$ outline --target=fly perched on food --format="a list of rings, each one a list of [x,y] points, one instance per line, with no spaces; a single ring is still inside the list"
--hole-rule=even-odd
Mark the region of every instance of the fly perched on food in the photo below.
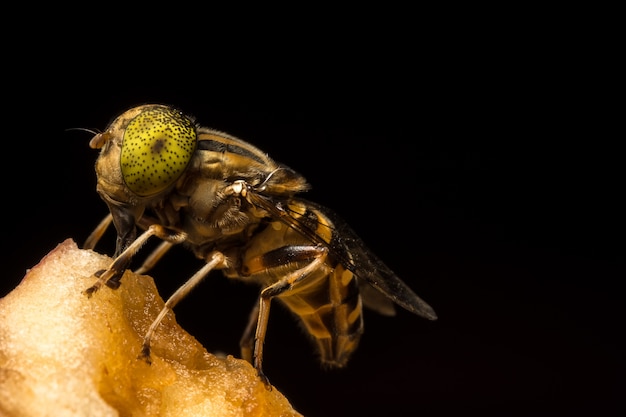
[[[116,249],[113,261],[108,269],[96,272],[97,281],[85,291],[89,297],[103,286],[118,288],[123,274],[140,247],[153,235],[163,240],[136,272],[144,273],[151,269],[174,244],[182,244],[207,263],[171,295],[147,332],[143,342],[142,357],[150,362],[150,341],[164,315],[190,292],[211,270],[220,269],[225,276],[260,285],[260,293],[240,342],[242,357],[252,363],[261,379],[270,387],[262,369],[263,348],[272,300],[280,301],[298,318],[315,343],[322,363],[332,367],[343,367],[357,347],[363,331],[363,305],[385,315],[394,315],[394,303],[430,321],[437,318],[433,309],[410,289],[401,279],[364,245],[352,229],[329,209],[298,196],[310,187],[301,175],[284,165],[277,163],[255,146],[228,134],[201,126],[193,118],[170,106],[157,104],[147,104],[127,110],[91,139],[90,146],[101,151],[96,162],[97,190],[111,212],[88,238],[85,247],[93,249],[112,221],[117,232]]]

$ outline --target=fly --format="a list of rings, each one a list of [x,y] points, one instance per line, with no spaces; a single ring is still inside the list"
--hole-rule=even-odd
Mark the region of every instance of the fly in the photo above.
[[[90,143],[90,147],[101,150],[96,162],[97,190],[111,212],[86,240],[85,248],[93,249],[112,221],[117,232],[116,249],[113,261],[108,269],[96,272],[97,281],[84,292],[90,297],[104,285],[114,289],[119,287],[122,275],[141,246],[153,235],[164,242],[153,251],[136,272],[144,273],[150,270],[174,244],[182,244],[207,263],[172,294],[144,337],[141,356],[149,362],[151,340],[164,316],[213,270],[222,270],[224,276],[260,285],[260,293],[240,342],[242,357],[251,363],[267,387],[271,387],[262,370],[263,348],[271,305],[274,299],[284,304],[301,322],[315,343],[322,364],[332,367],[343,367],[357,347],[363,331],[363,305],[385,315],[394,315],[394,303],[413,313],[430,320],[438,318],[433,309],[410,289],[400,278],[369,250],[350,227],[329,209],[300,197],[309,187],[305,179],[292,169],[277,163],[255,146],[228,134],[201,126],[191,117],[170,106],[150,104],[132,108],[115,119],[103,132],[95,134]]]

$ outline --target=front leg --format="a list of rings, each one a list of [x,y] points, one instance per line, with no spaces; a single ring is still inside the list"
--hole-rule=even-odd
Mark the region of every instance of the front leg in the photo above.
[[[109,208],[109,214],[105,217],[88,238],[85,244],[85,249],[93,249],[112,221],[117,232],[116,245],[116,249],[113,256],[117,261],[123,252],[135,241],[137,233],[136,219],[141,217],[143,210],[142,206],[131,206],[120,204],[103,196],[104,200]],[[99,278],[98,282],[84,292],[89,296],[99,289],[104,284],[113,289],[118,289],[123,274],[130,262],[132,256],[123,258],[115,265],[116,269],[113,274],[106,272],[112,270],[112,266],[105,270],[97,271],[94,275]],[[126,264],[121,264],[121,261],[126,261]]]
[[[105,217],[92,232],[85,241],[84,246],[83,244],[83,249],[89,249],[93,250],[98,242],[104,234],[112,221],[112,216],[109,212]]]
[[[122,253],[118,255],[106,270],[96,272],[98,279],[95,284],[83,291],[89,298],[104,285],[106,285],[114,289],[119,287],[119,281],[127,267],[130,263],[133,257],[141,247],[151,236],[155,235],[162,239],[172,243],[182,243],[186,238],[186,234],[157,224],[153,224],[143,233],[129,245],[126,248]]]

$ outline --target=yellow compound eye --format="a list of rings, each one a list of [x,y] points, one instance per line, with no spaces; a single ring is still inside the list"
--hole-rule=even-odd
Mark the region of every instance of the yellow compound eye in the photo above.
[[[143,111],[128,123],[124,133],[120,161],[123,178],[128,188],[137,195],[145,197],[154,195],[164,190],[180,178],[186,169],[195,150],[196,142],[196,133],[194,123],[178,111],[167,106],[154,106]]]

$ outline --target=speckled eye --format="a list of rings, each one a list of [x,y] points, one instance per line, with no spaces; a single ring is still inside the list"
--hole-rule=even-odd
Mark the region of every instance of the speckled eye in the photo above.
[[[184,172],[195,150],[196,142],[196,131],[192,121],[176,110],[165,106],[156,106],[143,111],[128,123],[124,133],[120,161],[123,178],[128,188],[137,195],[145,197],[157,194],[173,184]]]

